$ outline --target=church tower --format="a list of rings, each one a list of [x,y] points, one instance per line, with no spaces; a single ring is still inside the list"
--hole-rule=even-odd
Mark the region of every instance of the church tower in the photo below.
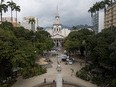
[[[59,23],[59,19],[60,17],[58,11],[58,7],[57,9],[56,16],[55,17],[56,21],[53,25],[53,35],[60,34],[58,35],[62,35],[62,30],[61,32],[62,26],[63,25]]]

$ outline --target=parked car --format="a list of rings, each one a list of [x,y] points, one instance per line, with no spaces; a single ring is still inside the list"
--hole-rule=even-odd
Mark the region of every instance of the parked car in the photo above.
[[[67,58],[66,61],[69,62],[69,58]]]
[[[62,60],[66,60],[67,58],[67,56],[66,55],[62,55],[60,56]]]
[[[72,60],[69,60],[69,65],[72,65]]]

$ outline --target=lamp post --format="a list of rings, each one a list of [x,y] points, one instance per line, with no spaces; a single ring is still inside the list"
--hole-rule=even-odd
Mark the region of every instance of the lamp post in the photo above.
[[[86,41],[85,43],[85,61],[87,64],[87,59],[86,54],[87,56],[86,49]]]
[[[32,36],[34,39],[34,52],[36,55],[35,44],[35,37],[37,36]],[[34,64],[35,66],[35,62],[34,60]]]
[[[35,37],[37,36],[32,36],[34,39],[34,51],[36,54],[35,47]]]
[[[86,45],[87,45],[85,40],[83,40],[82,44],[84,45],[85,49],[85,63],[87,63],[87,59],[86,54],[87,56],[86,49]]]

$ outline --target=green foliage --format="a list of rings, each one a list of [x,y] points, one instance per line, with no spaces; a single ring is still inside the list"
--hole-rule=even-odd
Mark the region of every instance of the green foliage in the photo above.
[[[64,50],[65,49],[68,51],[76,51],[83,48],[85,45],[86,44],[82,44],[83,40],[85,40],[90,36],[94,33],[93,32],[87,29],[82,29],[80,30],[71,32],[66,39],[63,45],[64,46]],[[83,49],[83,51],[84,51],[84,50]]]
[[[35,65],[33,68],[29,68],[31,67],[23,69],[22,71],[23,73],[22,72],[23,76],[24,79],[32,77],[38,75],[42,75],[40,74],[46,73],[46,69],[40,68],[40,66],[39,65]]]
[[[40,55],[42,54],[43,50],[47,50],[47,51],[51,49],[52,48],[54,44],[52,40],[48,37],[49,34],[45,31],[41,31],[41,34],[39,31],[37,32],[30,31],[26,29],[25,29],[22,27],[18,27],[14,28],[11,23],[7,22],[3,22],[0,26],[0,72],[1,70],[0,75],[0,77],[5,77],[12,76],[12,70],[18,68],[16,67],[20,67],[23,68],[22,73],[24,73],[25,76],[28,72],[32,72],[30,70],[34,69],[34,72],[38,72],[37,67],[34,68],[35,64],[35,59],[36,61],[37,57],[35,53],[36,50],[37,52],[37,54]],[[47,70],[40,69],[41,72],[37,73],[40,74],[41,74],[45,72]],[[32,37],[32,36],[36,36],[37,37]]]
[[[43,30],[43,27],[37,27],[38,32],[39,31]]]
[[[113,79],[111,82],[109,87],[116,87],[116,79]]]
[[[73,30],[77,30],[77,27],[76,26],[72,26]]]
[[[110,67],[115,66],[116,66],[114,62],[116,61],[116,57],[115,52],[116,51],[115,47],[116,43],[115,45],[116,41],[115,43],[116,35],[115,37],[116,31],[116,30],[105,29],[105,30],[102,31],[102,32],[92,36],[88,37],[87,40],[88,57],[94,64],[99,65],[102,63],[103,64],[107,66],[112,66]]]
[[[35,19],[34,18],[30,18],[29,21],[30,24],[31,22],[31,29],[33,30],[34,29],[33,24],[35,24]]]

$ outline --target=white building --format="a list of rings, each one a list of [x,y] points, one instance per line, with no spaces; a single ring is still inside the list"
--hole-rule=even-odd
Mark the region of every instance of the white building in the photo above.
[[[93,15],[93,29],[95,32],[96,33],[101,32],[102,29],[104,29],[104,12],[100,12]]]
[[[55,46],[57,46],[61,47],[62,45],[63,40],[64,42],[65,37],[69,36],[68,35],[71,31],[69,29],[65,28],[62,29],[62,24],[59,23],[59,19],[60,17],[58,12],[58,8],[57,11],[55,18],[56,20],[54,24],[53,25],[53,29],[46,29],[46,31],[50,33],[51,37],[53,40],[55,44]]]
[[[36,17],[24,17],[22,22],[22,26],[26,29],[32,30],[31,29],[35,31],[37,31],[38,23],[38,18]],[[30,22],[29,24],[29,20],[30,18],[34,18],[35,19],[35,23],[32,25]]]

